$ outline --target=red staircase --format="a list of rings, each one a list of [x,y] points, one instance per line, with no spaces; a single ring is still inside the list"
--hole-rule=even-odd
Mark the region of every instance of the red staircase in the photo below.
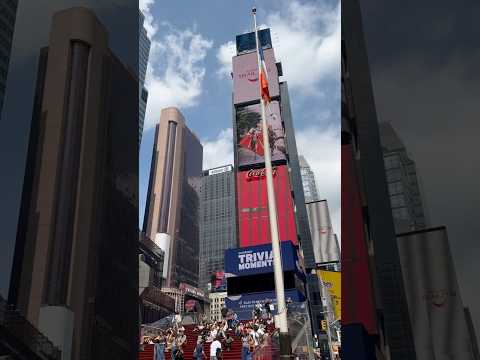
[[[193,354],[197,341],[198,335],[198,331],[194,332],[194,325],[188,325],[184,326],[185,330],[185,334],[187,338],[187,342],[184,348],[184,354],[185,360],[193,360]],[[236,336],[233,331],[229,332],[234,340],[231,346],[231,350],[227,351],[223,348],[223,360],[241,360],[242,343],[241,338]],[[148,344],[150,345],[144,345],[144,350],[139,352],[139,360],[154,360],[154,345]],[[211,343],[204,343],[204,350],[206,357],[206,359],[210,359],[210,347]],[[165,359],[170,360],[171,356],[170,352],[165,352]]]

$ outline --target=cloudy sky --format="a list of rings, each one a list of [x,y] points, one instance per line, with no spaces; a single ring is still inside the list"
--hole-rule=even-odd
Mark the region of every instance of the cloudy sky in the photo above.
[[[155,124],[163,107],[178,106],[185,116],[188,125],[200,138],[204,147],[204,169],[233,162],[231,98],[232,82],[230,75],[235,36],[252,30],[251,8],[254,1],[215,0],[206,2],[188,0],[172,1],[140,0],[140,7],[146,16],[146,27],[152,43],[147,79],[149,95],[143,138],[140,153],[140,225],[143,218]],[[340,22],[340,2],[336,0],[307,1],[303,0],[264,0],[256,2],[258,23],[271,28],[273,43],[277,59],[282,62],[284,79],[288,82],[299,153],[304,155],[315,173],[320,196],[328,200],[335,231],[340,234],[340,48],[341,41]]]
[[[480,2],[472,0],[427,0],[423,1],[407,0],[397,3],[374,0],[361,1],[364,28],[378,119],[390,122],[404,142],[411,156],[416,162],[419,177],[421,181],[424,201],[430,226],[446,225],[449,241],[464,304],[470,308],[480,342],[480,284],[478,280],[480,251],[479,233],[480,195],[479,189],[480,167],[478,144],[480,109],[478,102],[480,93],[478,65],[480,61],[480,48],[478,44]]]

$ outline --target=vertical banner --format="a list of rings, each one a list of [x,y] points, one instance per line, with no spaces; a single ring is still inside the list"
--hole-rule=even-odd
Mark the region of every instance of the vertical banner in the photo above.
[[[331,295],[334,306],[335,320],[341,320],[341,272],[328,271],[322,270],[318,270],[318,276],[323,282],[325,287]]]

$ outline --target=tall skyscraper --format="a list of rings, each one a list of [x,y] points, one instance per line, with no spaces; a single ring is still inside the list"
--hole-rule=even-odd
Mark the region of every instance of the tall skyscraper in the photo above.
[[[299,158],[299,162],[304,194],[306,204],[307,203],[317,201],[321,200],[320,199],[317,188],[314,174],[304,156],[300,155]]]
[[[0,2],[0,121],[1,118],[6,85],[8,71],[14,30],[18,0],[7,0]]]
[[[145,117],[147,103],[148,97],[148,92],[145,86],[145,80],[148,63],[151,42],[147,35],[147,32],[144,26],[144,16],[140,10],[139,12],[139,144],[141,141]]]
[[[271,254],[271,242],[265,171],[265,165],[263,141],[258,69],[255,33],[247,33],[237,36],[236,41],[237,54],[233,58],[233,120],[234,124],[236,188],[238,224],[238,249],[226,251],[227,292],[226,305],[236,311],[240,317],[248,318],[256,301],[263,302],[270,298],[275,304],[276,298],[271,261],[258,262],[258,268],[254,259],[263,259],[266,254]],[[269,29],[263,29],[258,32],[259,44],[263,49],[268,77],[270,101],[266,112],[267,122],[271,135],[270,146],[277,213],[279,238],[282,249],[285,295],[305,310],[309,306],[305,302],[308,292],[305,286],[306,276],[303,268],[314,269],[315,264],[304,197],[287,83],[279,79],[282,74],[282,65],[276,61]],[[303,334],[311,334],[308,312],[306,310],[304,327],[308,330]],[[297,272],[293,271],[291,259],[298,259],[301,270]],[[294,332],[298,330],[299,324],[290,323],[290,329]]]
[[[396,239],[394,223],[392,218],[382,150],[379,137],[378,125],[362,26],[361,12],[358,0],[345,0],[342,4],[342,205],[342,295],[345,300],[342,304],[342,328],[352,327],[347,331],[342,331],[342,335],[357,336],[366,339],[363,343],[375,344],[379,351],[386,351],[386,344],[392,359],[416,359],[414,344]],[[342,340],[345,359],[358,359],[358,352],[352,345],[361,343],[357,339],[347,337]],[[386,341],[378,341],[384,333]]]
[[[232,164],[208,170],[203,172],[200,200],[200,250],[199,254],[201,260],[199,266],[199,288],[206,289],[211,279],[212,273],[224,271],[224,253],[226,249],[233,248],[237,246],[236,227],[235,177]]]
[[[379,131],[383,154],[390,201],[395,228],[396,233],[425,229],[426,222],[415,162],[408,155],[405,146],[393,128],[390,123],[382,122],[379,125]]]
[[[199,195],[202,173],[203,148],[199,140],[186,125],[184,118],[178,109],[171,107],[162,110],[159,122],[156,126],[154,146],[152,156],[149,184],[143,228],[144,233],[158,245],[165,253],[163,273],[165,280],[165,287],[174,287],[183,282],[194,286],[198,286],[199,258],[199,208],[200,202]]]
[[[136,356],[138,340],[138,263],[138,204],[138,139],[131,136],[137,129],[138,102],[130,100],[138,95],[138,77],[109,50],[108,32],[90,9],[78,7],[60,11],[53,16],[48,47],[41,50],[21,206],[9,300],[65,354],[73,360],[104,358],[130,359]]]

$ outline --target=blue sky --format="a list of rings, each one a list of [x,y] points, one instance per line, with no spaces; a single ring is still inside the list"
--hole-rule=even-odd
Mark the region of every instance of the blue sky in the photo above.
[[[206,2],[189,0],[166,1],[156,0],[140,0],[140,7],[146,16],[146,28],[152,42],[146,85],[150,93],[148,101],[144,132],[140,152],[140,219],[142,223],[149,174],[155,124],[158,120],[163,107],[176,106],[182,111],[189,127],[198,135],[204,146],[204,169],[233,162],[231,97],[232,83],[230,76],[231,58],[234,54],[234,36],[252,30],[251,7],[256,5],[258,24],[270,27],[276,57],[283,65],[283,79],[288,82],[299,153],[304,155],[315,173],[320,196],[328,200],[335,232],[340,233],[340,2],[336,0],[307,1],[303,0],[272,0],[258,1],[212,0]]]

